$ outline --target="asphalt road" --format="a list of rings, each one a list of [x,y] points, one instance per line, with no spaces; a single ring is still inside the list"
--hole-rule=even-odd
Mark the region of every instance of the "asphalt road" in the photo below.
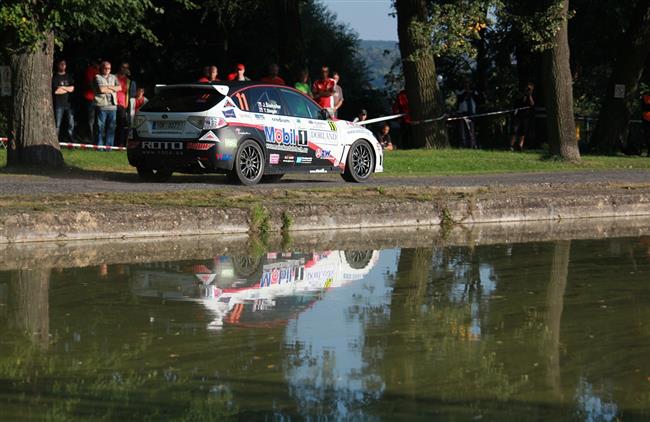
[[[117,192],[166,192],[191,189],[202,190],[233,188],[224,177],[219,175],[195,176],[176,175],[167,183],[153,183],[141,182],[135,174],[97,172],[85,174],[64,174],[53,176],[38,176],[14,174],[0,174],[0,195],[36,195]],[[534,185],[624,184],[635,184],[650,183],[650,170],[609,170],[544,173],[520,173],[460,176],[388,177],[375,177],[363,186],[412,186],[465,187],[500,187]],[[326,188],[348,186],[360,186],[346,183],[337,175],[309,175],[298,174],[286,176],[279,183],[263,184],[252,187],[236,187],[240,189],[259,191],[275,188]]]

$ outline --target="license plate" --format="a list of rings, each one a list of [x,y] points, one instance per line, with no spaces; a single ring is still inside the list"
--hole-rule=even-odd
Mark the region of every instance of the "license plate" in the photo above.
[[[152,127],[153,131],[180,131],[183,129],[184,123],[183,121],[154,121]]]

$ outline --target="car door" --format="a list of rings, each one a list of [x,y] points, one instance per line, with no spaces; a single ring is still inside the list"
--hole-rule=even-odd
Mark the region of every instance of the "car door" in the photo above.
[[[295,118],[291,117],[284,105],[277,88],[269,86],[257,86],[248,88],[235,95],[236,101],[241,101],[245,98],[250,112],[264,117],[259,121],[263,123],[264,140],[268,155],[267,164],[272,171],[273,167],[277,170],[285,169],[289,170],[295,166],[296,156],[308,153],[307,142],[301,142],[296,127]]]
[[[289,88],[279,88],[288,112],[295,118],[297,132],[301,138],[302,142],[306,142],[309,149],[307,154],[297,157],[295,166],[306,166],[319,169],[327,169],[339,164],[343,151],[340,145],[338,129],[336,123],[330,120],[322,120],[320,116],[321,108],[311,100],[302,94]]]

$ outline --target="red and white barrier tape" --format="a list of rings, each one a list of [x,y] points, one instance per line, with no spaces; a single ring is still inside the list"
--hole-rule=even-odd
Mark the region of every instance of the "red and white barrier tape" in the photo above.
[[[126,147],[106,146],[100,146],[92,144],[71,143],[65,142],[59,142],[60,148],[73,149],[90,150],[105,151],[109,150],[114,151],[126,151],[127,149]],[[8,143],[8,138],[4,137],[0,137],[0,141],[4,144]]]

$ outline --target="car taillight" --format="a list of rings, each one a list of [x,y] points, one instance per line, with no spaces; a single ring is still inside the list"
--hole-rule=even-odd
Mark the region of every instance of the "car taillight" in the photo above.
[[[224,118],[214,117],[202,117],[195,116],[187,118],[190,124],[198,129],[205,130],[213,130],[221,128],[227,126],[227,122]]]

